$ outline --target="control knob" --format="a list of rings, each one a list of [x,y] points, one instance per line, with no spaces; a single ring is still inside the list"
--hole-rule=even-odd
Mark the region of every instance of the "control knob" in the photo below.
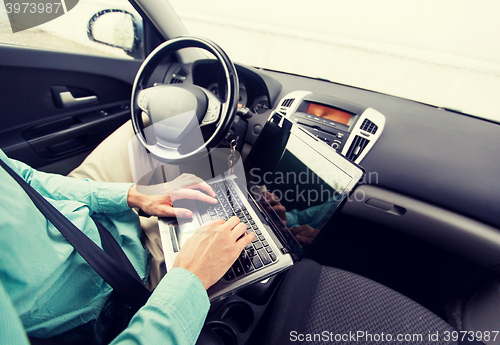
[[[340,148],[341,142],[337,140],[334,140],[331,144],[330,146],[334,149],[337,150]]]

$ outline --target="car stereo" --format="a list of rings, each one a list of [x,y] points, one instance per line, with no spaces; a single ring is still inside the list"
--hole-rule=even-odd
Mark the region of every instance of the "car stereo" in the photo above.
[[[301,126],[355,163],[359,163],[371,148],[380,136],[385,125],[385,116],[376,110],[354,103],[326,95],[315,94],[309,91],[294,91],[282,98],[276,110],[280,113]]]

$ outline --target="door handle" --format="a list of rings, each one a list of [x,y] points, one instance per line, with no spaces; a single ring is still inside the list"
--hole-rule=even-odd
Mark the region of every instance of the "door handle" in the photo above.
[[[96,95],[75,98],[71,92],[67,87],[63,86],[52,86],[51,89],[54,101],[56,106],[60,108],[67,108],[85,104],[94,103],[99,101]]]
[[[73,107],[74,106],[91,103],[99,101],[96,95],[91,96],[75,98],[70,91],[66,91],[64,92],[60,92],[59,95],[63,108]]]

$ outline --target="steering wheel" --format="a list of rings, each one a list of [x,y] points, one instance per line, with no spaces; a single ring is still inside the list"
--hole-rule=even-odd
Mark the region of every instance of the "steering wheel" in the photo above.
[[[237,72],[233,64],[224,51],[215,43],[207,39],[198,37],[182,36],[165,42],[156,48],[145,60],[140,67],[135,78],[132,91],[131,110],[132,123],[136,136],[143,146],[157,159],[167,163],[178,163],[187,161],[211,151],[224,139],[231,127],[235,116],[238,102],[238,92],[239,88]],[[156,67],[169,55],[183,48],[201,48],[213,54],[220,63],[224,72],[225,90],[225,100],[223,101],[206,89],[195,85],[173,84],[168,85],[163,84],[147,87],[148,82]],[[152,126],[145,128],[142,118],[143,112],[150,119]]]

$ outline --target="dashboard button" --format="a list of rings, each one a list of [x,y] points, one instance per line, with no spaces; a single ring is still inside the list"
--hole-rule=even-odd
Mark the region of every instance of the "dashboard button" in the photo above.
[[[338,140],[334,140],[334,141],[331,145],[331,147],[335,149],[335,150],[339,149],[341,144],[343,144]]]

